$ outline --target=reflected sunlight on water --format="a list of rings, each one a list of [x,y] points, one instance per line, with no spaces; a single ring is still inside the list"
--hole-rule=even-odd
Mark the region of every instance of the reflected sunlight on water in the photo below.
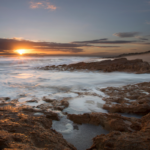
[[[21,73],[23,74],[19,74],[13,77],[17,78],[20,78],[25,79],[33,77],[33,74]]]

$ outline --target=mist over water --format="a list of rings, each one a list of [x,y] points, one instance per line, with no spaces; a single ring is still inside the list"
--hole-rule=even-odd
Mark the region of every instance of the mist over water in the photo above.
[[[59,71],[55,71],[47,70],[49,71],[35,69],[35,67],[51,65],[55,65],[66,64],[74,63],[82,61],[88,62],[89,61],[99,61],[99,58],[77,57],[37,57],[39,58],[31,57],[18,57],[14,58],[0,58],[0,85],[1,83],[0,91],[1,89],[0,97],[6,96],[10,96],[13,100],[15,98],[19,98],[19,95],[34,96],[40,98],[47,95],[57,93],[71,91],[89,90],[90,89],[112,86],[119,86],[147,81],[150,81],[150,77],[149,74],[138,74],[114,72],[113,73],[93,72],[81,72],[73,71],[75,72],[63,71],[65,72]]]
[[[0,60],[0,97],[9,97],[12,99],[19,99],[19,105],[26,104],[24,105],[36,106],[45,103],[42,99],[43,95],[52,99],[61,100],[64,98],[70,98],[69,102],[70,106],[63,111],[72,114],[80,114],[94,112],[99,112],[108,113],[102,107],[105,102],[101,98],[107,96],[99,90],[101,88],[113,86],[121,86],[129,84],[133,84],[143,82],[150,82],[150,74],[138,74],[118,72],[106,73],[102,72],[80,71],[81,72],[75,71],[72,72],[68,71],[44,70],[39,70],[35,68],[38,67],[52,65],[56,65],[76,63],[82,61],[86,62],[95,61],[101,61],[102,59],[94,57],[90,58],[91,57],[13,57],[9,58],[1,57]],[[57,121],[53,121],[53,128],[62,134],[66,140],[75,145],[79,150],[88,148],[92,142],[92,138],[98,134],[109,133],[100,127],[96,127],[91,125],[82,125],[78,126],[79,130],[73,129],[73,123],[64,116],[63,116],[59,123]],[[99,95],[99,97],[95,96],[79,96],[78,92],[82,93],[87,92]],[[38,103],[27,103],[26,101],[33,99],[33,98],[38,100]],[[91,136],[84,141],[80,140],[88,136],[88,134]]]

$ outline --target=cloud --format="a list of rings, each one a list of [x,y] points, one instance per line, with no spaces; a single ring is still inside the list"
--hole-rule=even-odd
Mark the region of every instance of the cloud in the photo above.
[[[150,25],[150,21],[147,21],[146,24]]]
[[[30,8],[33,9],[41,8],[53,10],[56,10],[58,8],[54,5],[51,5],[50,2],[46,1],[37,2],[31,1],[30,4]]]
[[[49,52],[56,51],[61,53],[62,52],[73,54],[84,52],[84,49],[88,48],[92,49],[93,48],[98,48],[102,50],[102,49],[106,48],[112,50],[116,49],[118,52],[118,48],[121,46],[115,45],[112,44],[133,44],[149,46],[150,45],[149,41],[144,43],[145,39],[143,39],[144,41],[139,40],[135,41],[117,40],[109,40],[106,38],[94,40],[84,41],[77,41],[69,43],[58,43],[54,42],[36,41],[26,40],[21,37],[15,37],[10,39],[2,38],[0,38],[0,53],[1,55],[6,54],[10,55],[11,54],[15,54],[15,50],[20,49],[25,49],[29,51],[34,53],[34,51],[39,52],[45,54]],[[103,46],[101,46],[101,44],[106,44]],[[140,38],[142,37],[137,37]],[[97,45],[98,44],[100,45]]]
[[[134,43],[137,45],[146,45],[144,46],[149,45],[150,45],[150,42],[145,42],[147,43]]]
[[[80,44],[66,43],[62,43],[46,42],[38,42],[26,40],[18,38],[7,39],[1,38],[0,39],[0,52],[14,53],[13,52],[14,50],[21,49],[27,49],[39,51],[58,51],[65,52],[76,53],[83,52],[83,49],[79,47],[85,46],[87,45]]]
[[[117,48],[121,46],[98,46],[88,45],[83,47],[92,47],[95,48],[93,47],[98,48]]]
[[[23,40],[23,37],[13,37],[13,39],[18,40]]]
[[[138,32],[122,32],[113,34],[114,35],[122,38],[131,37],[136,37],[134,36],[141,34]]]
[[[50,51],[54,51],[57,50],[55,51],[67,52],[76,53],[83,52],[83,49],[79,48],[59,48],[61,49],[57,48],[55,48]]]
[[[41,7],[39,6],[43,6],[44,5],[40,2],[35,3],[37,2],[30,2],[30,8],[35,9]]]
[[[57,9],[57,7],[53,5],[50,5],[50,2],[45,3],[47,4],[46,8],[44,9],[49,9],[53,10]]]
[[[145,41],[149,39],[139,36],[135,36],[136,39],[137,37],[137,39]]]
[[[141,36],[137,36],[141,33],[139,32],[119,32],[121,33],[117,33],[113,34],[113,35],[123,38],[129,37],[133,37],[137,39],[145,41],[145,40],[149,40],[146,38]]]
[[[121,46],[119,46],[96,46],[99,48],[117,48]]]
[[[82,44],[80,43],[85,44],[123,44],[132,43],[136,41],[129,41],[121,40],[117,40],[111,41],[107,39],[97,39],[97,40],[83,41],[75,41],[71,43]]]

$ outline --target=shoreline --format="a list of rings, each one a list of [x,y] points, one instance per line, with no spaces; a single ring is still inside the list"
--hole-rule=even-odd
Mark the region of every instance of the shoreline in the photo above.
[[[67,71],[84,71],[82,70],[95,71],[112,72],[116,71],[121,72],[134,73],[141,74],[146,73],[150,73],[150,64],[148,62],[144,62],[142,59],[128,60],[125,58],[121,58],[119,59],[109,60],[105,60],[98,62],[82,62],[66,65],[62,65],[54,66],[56,65],[49,66],[39,67],[36,69],[46,70],[50,70]]]
[[[92,88],[75,90],[67,89],[59,93],[59,92],[48,94],[39,98],[34,97],[21,100],[21,96],[26,97],[26,92],[22,95],[17,99],[11,99],[11,97],[0,97],[0,131],[1,135],[0,137],[1,149],[7,150],[8,149],[24,149],[47,150],[51,149],[62,150],[83,150],[82,146],[89,150],[127,150],[138,150],[139,147],[142,150],[147,150],[150,146],[149,142],[150,114],[150,82],[142,82],[140,83],[136,82],[136,84],[130,84],[122,86],[113,87],[95,87],[94,91]],[[121,59],[107,60],[96,62],[80,62],[75,64],[52,66],[47,66],[35,69],[66,71],[96,71],[99,79],[99,72],[104,72],[108,73],[117,71],[120,72],[134,73],[139,74],[150,73],[150,64],[140,59],[132,60],[128,60],[125,58],[119,58]],[[93,131],[96,132],[92,135],[93,141],[93,143],[89,144],[92,140],[88,137],[82,136],[85,132],[81,132],[82,128],[88,129],[88,134]],[[80,130],[80,142],[75,143],[73,139],[79,140],[79,139],[76,135],[68,140],[69,135],[76,133]],[[87,125],[92,125],[89,129]],[[137,144],[137,141],[142,144],[141,145]],[[97,127],[96,131],[92,129]],[[82,144],[82,138],[84,138],[84,141]],[[121,82],[125,78],[121,78]],[[64,136],[67,132],[68,136]],[[101,130],[99,131],[97,135],[97,130]],[[116,82],[119,80],[117,77]],[[91,75],[90,77],[87,79],[91,79]],[[146,81],[141,79],[140,81]],[[58,124],[64,124],[61,126]],[[88,142],[88,145],[84,142]],[[106,77],[106,73],[104,77]],[[66,81],[64,85],[66,85]]]
[[[107,113],[88,113],[81,115],[70,114],[64,113],[71,120],[75,123],[84,124],[86,123],[96,125],[100,125],[107,130],[111,132],[107,134],[97,135],[93,140],[93,144],[89,150],[98,150],[100,149],[105,150],[108,148],[115,150],[121,149],[124,150],[128,147],[129,150],[137,149],[139,148],[145,150],[150,146],[147,142],[149,141],[149,136],[150,113],[150,106],[149,102],[150,92],[150,82],[146,82],[142,83],[115,88],[117,87],[108,87],[100,90],[110,97],[104,98],[106,104],[102,107],[110,111]],[[5,97],[0,99],[1,103],[0,111],[1,121],[0,119],[1,129],[1,138],[2,148],[11,148],[9,149],[17,148],[21,148],[40,149],[53,147],[54,149],[75,150],[76,148],[69,144],[63,139],[61,134],[54,130],[49,128],[52,126],[52,120],[59,120],[60,116],[56,113],[52,111],[47,111],[49,107],[46,105],[41,105],[37,108],[25,106],[15,107],[17,100],[9,101],[9,97]],[[61,111],[69,106],[68,100],[66,99],[59,101],[52,100],[45,97],[43,97],[43,100],[51,104],[54,110],[59,110]],[[142,113],[143,118],[133,118],[125,117],[119,114],[120,112],[125,113],[140,114]],[[44,145],[37,143],[42,140],[45,140]],[[46,142],[55,141],[51,146]],[[137,143],[137,139],[139,143],[142,143],[140,147]],[[130,140],[132,136],[132,144]],[[31,103],[36,101],[31,100]],[[128,138],[124,139],[125,135]],[[137,101],[133,100],[137,98]],[[128,102],[130,104],[124,104]],[[43,112],[43,115],[39,114]],[[37,116],[34,115],[36,112]],[[60,139],[58,143],[58,138]],[[37,136],[38,133],[39,139]],[[34,132],[33,134],[32,129]]]

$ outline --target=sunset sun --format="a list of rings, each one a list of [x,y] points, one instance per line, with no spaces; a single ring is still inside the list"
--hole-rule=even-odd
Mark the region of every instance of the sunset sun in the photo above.
[[[20,49],[16,51],[21,55],[25,53],[25,50],[24,49]]]

